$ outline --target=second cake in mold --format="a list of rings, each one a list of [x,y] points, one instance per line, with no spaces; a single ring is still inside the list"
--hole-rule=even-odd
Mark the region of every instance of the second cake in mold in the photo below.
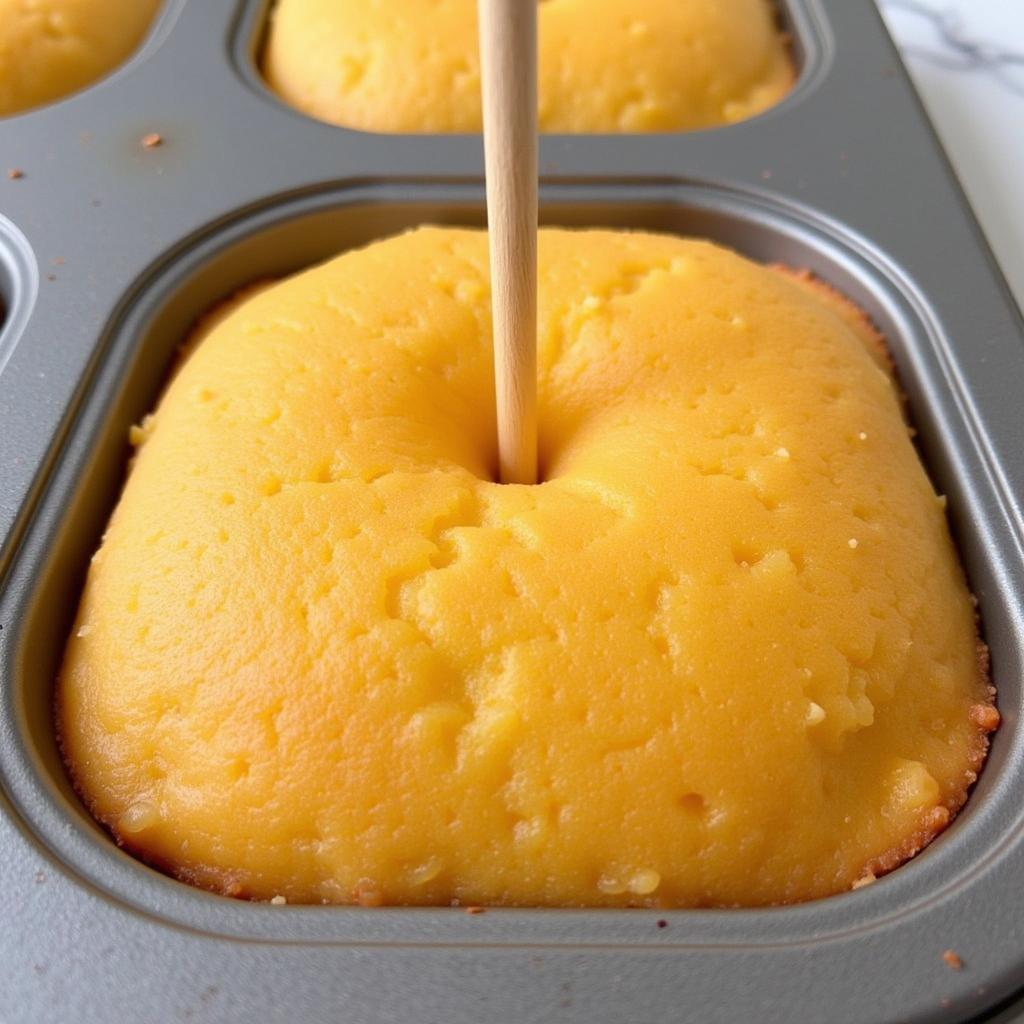
[[[28,4],[21,0],[0,0],[0,118],[52,102],[81,89],[112,71],[125,61],[139,45],[160,5],[160,0],[34,0]]]
[[[792,86],[795,70],[769,0],[547,0],[539,9],[539,117],[542,132],[665,132],[706,128],[743,120],[776,104]],[[347,127],[379,132],[478,132],[481,126],[476,0],[376,0],[279,0],[273,13],[262,63],[267,82],[287,103],[316,118]]]

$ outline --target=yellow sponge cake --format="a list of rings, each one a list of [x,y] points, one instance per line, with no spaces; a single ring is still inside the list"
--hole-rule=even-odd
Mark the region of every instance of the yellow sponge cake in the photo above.
[[[777,103],[793,85],[793,66],[770,0],[546,0],[539,7],[539,123],[545,132],[667,132],[710,127],[745,119]],[[272,15],[262,64],[269,85],[288,103],[317,119],[353,128],[381,132],[479,132],[482,124],[475,0],[278,0]]]
[[[59,729],[69,768],[86,804],[126,847],[181,878],[229,895],[306,902],[405,904],[752,906],[824,897],[897,865],[944,828],[966,798],[996,723],[972,602],[936,495],[911,442],[880,340],[851,306],[818,286],[704,242],[628,232],[542,230],[539,251],[539,408],[543,482],[534,486],[496,484],[487,240],[481,231],[423,229],[354,251],[247,296],[206,328],[152,416],[133,432],[138,454],[86,584],[58,687]]]

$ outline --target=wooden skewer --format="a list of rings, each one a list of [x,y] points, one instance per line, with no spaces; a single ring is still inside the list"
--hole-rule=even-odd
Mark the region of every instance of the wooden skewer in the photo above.
[[[499,472],[501,482],[531,484],[537,481],[536,345],[537,285],[537,9],[536,0],[479,0],[479,16],[487,201],[492,296]]]

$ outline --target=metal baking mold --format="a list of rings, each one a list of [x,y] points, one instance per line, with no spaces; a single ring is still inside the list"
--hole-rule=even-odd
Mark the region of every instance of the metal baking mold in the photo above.
[[[123,478],[126,427],[152,404],[178,342],[195,316],[246,280],[291,269],[422,221],[482,223],[482,151],[479,136],[395,136],[340,130],[297,114],[270,96],[241,60],[266,9],[263,0],[171,0],[159,29],[133,62],[94,88],[4,123],[5,159],[27,172],[0,192],[7,229],[0,247],[21,269],[0,271],[0,289],[12,309],[3,339],[16,336],[0,378],[0,889],[6,896],[0,963],[0,1017],[16,1022],[64,1021],[70,1004],[84,1024],[109,1020],[115,990],[141,1019],[239,1020],[472,1021],[481,1020],[658,1021],[683,1015],[704,1021],[962,1021],[982,1018],[1024,984],[1024,946],[1016,937],[1024,906],[1021,697],[1024,639],[1024,459],[1018,407],[1024,388],[1024,326],[870,0],[791,0],[785,5],[806,54],[798,89],[770,112],[725,129],[654,136],[546,136],[540,141],[543,215],[551,223],[618,225],[705,234],[761,258],[810,267],[867,309],[891,339],[929,470],[944,493],[992,650],[1004,722],[979,785],[958,821],[922,855],[867,889],[796,907],[754,911],[624,911],[494,910],[471,918],[451,909],[276,907],[236,902],[188,888],[121,854],[74,800],[56,757],[49,711],[53,677],[87,561]],[[964,957],[962,972],[942,963],[946,947]],[[139,139],[159,132],[164,145],[146,150]]]

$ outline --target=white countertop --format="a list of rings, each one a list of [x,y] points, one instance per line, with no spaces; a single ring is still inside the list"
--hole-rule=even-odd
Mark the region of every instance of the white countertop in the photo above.
[[[902,51],[913,78],[983,228],[1020,305],[1024,308],[1024,0],[878,0],[888,25]]]

